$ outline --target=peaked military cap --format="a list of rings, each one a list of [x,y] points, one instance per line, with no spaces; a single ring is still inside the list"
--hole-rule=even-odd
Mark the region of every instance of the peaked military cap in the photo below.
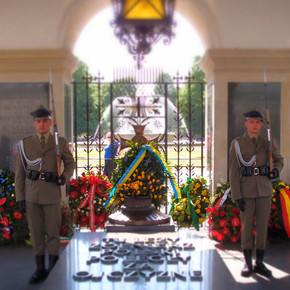
[[[51,110],[47,109],[45,106],[41,105],[39,105],[35,110],[30,113],[33,117],[34,118],[47,118],[51,119]]]
[[[249,118],[256,118],[262,121],[263,121],[263,119],[262,115],[258,110],[254,109],[248,112],[246,112],[245,111],[244,116],[247,121]]]

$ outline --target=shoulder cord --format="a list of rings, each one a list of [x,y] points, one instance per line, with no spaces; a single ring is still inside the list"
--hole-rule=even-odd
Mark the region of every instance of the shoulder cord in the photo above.
[[[25,171],[27,174],[27,170],[26,167],[24,163],[23,156],[27,164],[31,166],[35,166],[39,164],[40,168],[39,167],[39,171],[41,171],[42,165],[42,158],[38,158],[32,161],[27,158],[25,153],[24,148],[23,140],[21,140],[19,145],[20,151],[21,160]]]
[[[253,156],[250,161],[246,162],[243,158],[241,153],[239,144],[237,140],[235,140],[234,143],[235,147],[235,151],[236,155],[239,165],[240,168],[241,166],[240,162],[241,163],[243,164],[241,165],[248,166],[253,166],[251,165],[256,164],[256,155],[253,155]]]

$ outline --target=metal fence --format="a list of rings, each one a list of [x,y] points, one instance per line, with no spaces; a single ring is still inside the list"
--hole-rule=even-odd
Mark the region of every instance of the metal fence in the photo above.
[[[104,149],[107,144],[105,136],[109,131],[120,143],[122,149],[126,147],[126,141],[131,140],[135,136],[142,136],[158,144],[159,148],[171,170],[174,174],[178,185],[186,181],[187,177],[204,176],[204,82],[195,82],[193,75],[170,77],[157,69],[139,71],[127,70],[115,72],[113,82],[104,82],[102,77],[92,77],[87,74],[82,81],[73,83],[74,93],[74,152],[76,159],[77,175],[86,170],[103,171],[104,167]]]

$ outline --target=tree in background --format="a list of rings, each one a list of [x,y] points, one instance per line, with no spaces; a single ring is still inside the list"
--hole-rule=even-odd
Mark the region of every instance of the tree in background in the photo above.
[[[86,86],[86,82],[85,77],[92,77],[88,72],[88,67],[83,61],[79,61],[79,65],[77,69],[73,74],[73,79],[77,86],[76,91],[74,98],[76,98],[76,107],[77,129],[77,133],[76,131],[78,137],[83,135],[89,133],[89,135],[93,135],[98,124],[98,121],[95,102],[97,93],[95,86],[89,86],[87,93]],[[87,114],[87,108],[90,109]]]
[[[188,129],[191,125],[191,130],[197,138],[201,138],[202,136],[201,128],[204,127],[204,118],[202,123],[202,114],[201,110],[202,108],[204,113],[204,103],[205,99],[204,90],[204,86],[197,84],[192,83],[189,90],[189,86],[185,86],[181,88],[180,93],[180,110]],[[191,70],[191,74],[194,78],[193,82],[203,83],[205,79],[205,74],[200,68],[198,64],[201,58],[200,56],[196,56],[194,60],[193,65]],[[191,110],[191,117],[192,115],[191,122],[188,118],[189,114],[188,110]],[[189,108],[189,102],[191,99],[192,108]],[[201,96],[203,103],[203,109],[201,106]],[[203,89],[203,91],[200,90]]]
[[[154,93],[158,95],[159,94],[163,96],[165,96],[166,92],[165,85],[166,83],[167,89],[167,95],[169,100],[174,104],[176,103],[176,99],[177,93],[176,87],[174,85],[173,78],[167,73],[161,73],[157,80],[157,84],[154,89]]]

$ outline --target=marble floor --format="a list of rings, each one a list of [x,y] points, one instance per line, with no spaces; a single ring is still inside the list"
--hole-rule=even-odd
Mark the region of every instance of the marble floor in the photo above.
[[[273,276],[271,280],[255,274],[249,278],[241,277],[240,272],[243,265],[243,257],[239,244],[227,243],[219,243],[208,238],[207,228],[202,228],[199,232],[195,230],[182,230],[171,233],[109,233],[101,232],[93,233],[83,232],[77,233],[67,246],[63,246],[59,261],[45,282],[34,285],[29,285],[28,280],[35,269],[35,265],[31,247],[23,245],[12,245],[0,247],[0,290],[11,289],[15,290],[28,289],[52,289],[56,290],[91,289],[184,289],[215,290],[234,289],[257,290],[274,289],[285,290],[290,288],[290,240],[279,240],[269,243],[267,249],[265,257],[265,265],[272,270]],[[147,283],[143,278],[136,282],[112,282],[106,277],[113,271],[121,270],[121,262],[111,265],[104,265],[97,263],[88,265],[87,260],[94,256],[100,256],[100,252],[89,252],[90,245],[101,243],[105,240],[111,240],[126,241],[126,243],[134,245],[149,240],[163,240],[193,244],[194,250],[185,253],[191,259],[187,262],[178,264],[178,271],[186,271],[201,270],[202,280],[192,281],[189,276],[185,280],[179,279],[160,282],[153,276]],[[72,277],[81,271],[87,271],[93,275],[104,271],[104,276],[101,282],[89,281],[78,282]],[[176,265],[153,265],[158,270],[177,271]]]

